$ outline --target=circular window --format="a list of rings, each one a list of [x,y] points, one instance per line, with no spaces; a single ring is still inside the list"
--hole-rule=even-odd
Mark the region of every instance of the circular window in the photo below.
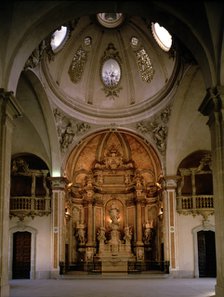
[[[53,51],[53,52],[57,52],[59,50],[66,40],[68,30],[66,26],[61,26],[61,28],[57,30],[52,34],[51,41],[51,47]]]
[[[102,80],[105,86],[108,87],[112,88],[117,86],[119,84],[121,76],[121,69],[119,64],[115,59],[109,58],[103,63],[102,70],[101,74]]]
[[[99,13],[98,15],[97,13],[97,18],[100,24],[107,28],[114,28],[118,26],[122,23],[124,18],[122,13]]]
[[[168,31],[163,27],[161,26],[157,23],[152,23],[152,32],[155,39],[160,47],[165,51],[169,51],[172,45],[172,37]]]

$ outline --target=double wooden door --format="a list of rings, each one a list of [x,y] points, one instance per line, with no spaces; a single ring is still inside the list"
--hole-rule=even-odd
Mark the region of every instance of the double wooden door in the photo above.
[[[215,240],[215,232],[211,231],[200,231],[197,233],[198,245],[198,251],[199,277],[216,277],[216,261]]]
[[[28,279],[30,278],[31,258],[31,233],[29,232],[15,232],[13,236],[13,261],[12,278],[15,279]]]

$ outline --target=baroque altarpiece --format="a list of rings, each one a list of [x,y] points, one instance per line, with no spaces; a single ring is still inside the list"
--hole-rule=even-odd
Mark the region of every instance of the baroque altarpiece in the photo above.
[[[158,182],[160,171],[160,164],[153,149],[138,139],[130,135],[119,132],[106,132],[98,135],[90,139],[83,147],[76,150],[70,158],[67,167],[72,181],[68,186],[68,195],[66,201],[66,216],[65,265],[66,269],[89,270],[99,270],[103,272],[125,272],[137,269],[139,264],[143,270],[148,270],[160,265],[163,260],[163,234],[162,213],[163,207]]]

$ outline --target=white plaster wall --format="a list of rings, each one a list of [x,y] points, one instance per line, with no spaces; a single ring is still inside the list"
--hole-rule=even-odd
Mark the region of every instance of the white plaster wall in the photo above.
[[[177,236],[178,262],[179,266],[178,277],[195,277],[197,273],[195,267],[196,264],[198,268],[197,258],[198,259],[196,254],[195,256],[195,248],[194,243],[193,229],[197,227],[201,227],[201,230],[205,230],[207,228],[203,226],[203,219],[201,215],[197,215],[194,217],[191,215],[183,215],[177,214]],[[209,223],[208,224],[214,227],[214,216],[209,216],[208,219]]]
[[[43,112],[42,107],[38,101],[41,100],[37,98],[37,96],[41,97],[42,94],[36,94],[34,90],[30,85],[27,78],[26,79],[23,74],[20,79],[17,89],[16,97],[18,101],[22,108],[22,117],[15,121],[15,127],[13,131],[12,154],[24,152],[35,154],[42,158],[46,163],[50,165],[50,151],[49,136],[45,119]],[[38,83],[36,80],[36,86]]]
[[[10,221],[10,238],[11,244],[10,242],[9,259],[9,269],[10,273],[9,277],[11,277],[12,265],[13,244],[12,241],[12,232],[21,231],[27,231],[32,232],[32,230],[36,230],[36,232],[32,233],[32,236],[37,238],[31,240],[31,244],[36,245],[31,247],[31,264],[33,271],[31,278],[40,279],[46,278],[50,278],[51,260],[51,218],[49,214],[49,216],[37,217],[33,219],[28,217],[24,219],[24,222],[19,222],[18,218],[12,218]]]
[[[175,175],[179,164],[186,156],[195,151],[200,150],[211,150],[211,145],[209,129],[207,123],[208,119],[201,114],[198,109],[205,95],[205,88],[203,82],[201,73],[197,66],[191,66],[186,72],[180,84],[180,87],[174,97],[174,101],[171,110],[171,115],[169,120],[166,159],[166,175]]]

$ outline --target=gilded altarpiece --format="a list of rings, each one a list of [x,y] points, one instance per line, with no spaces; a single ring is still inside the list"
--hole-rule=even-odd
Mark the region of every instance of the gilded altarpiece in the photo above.
[[[67,177],[71,179],[67,203],[70,207],[70,218],[72,222],[73,234],[70,239],[70,249],[77,249],[70,252],[71,256],[69,263],[69,269],[106,272],[129,272],[139,269],[148,270],[156,263],[160,266],[161,258],[160,250],[163,238],[160,233],[162,222],[159,216],[162,205],[157,184],[161,173],[160,163],[153,149],[143,144],[141,139],[127,133],[115,131],[109,131],[90,137],[85,141],[72,153],[67,165]]]

